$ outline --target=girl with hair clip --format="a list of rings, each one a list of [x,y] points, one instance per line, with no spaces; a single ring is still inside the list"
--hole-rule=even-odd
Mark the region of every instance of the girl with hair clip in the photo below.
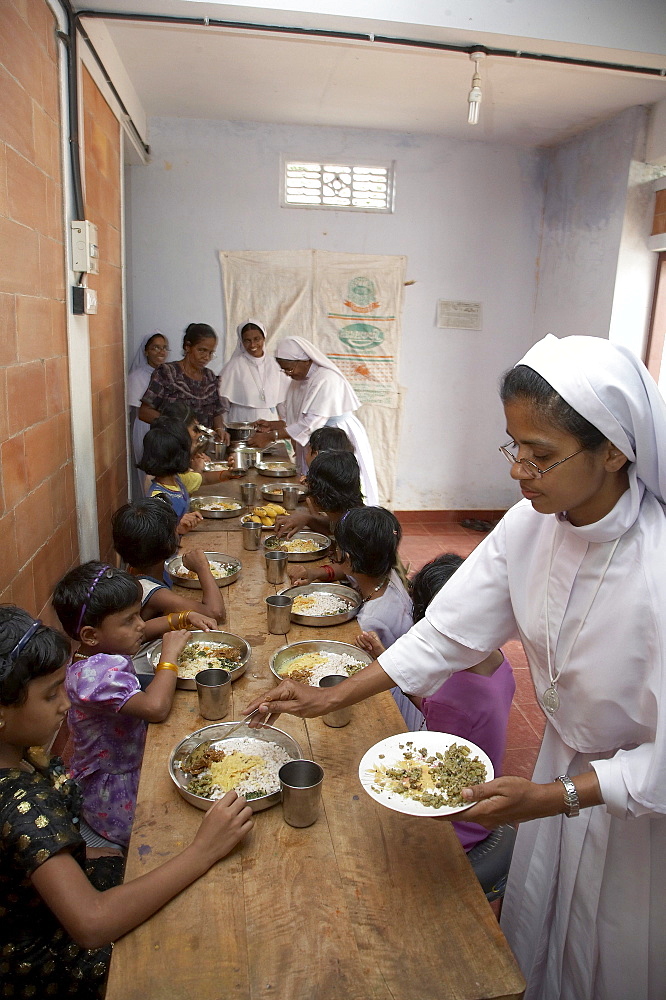
[[[66,638],[16,606],[0,606],[0,907],[2,914],[1,976],[6,996],[78,997],[82,1000],[94,1000],[103,996],[112,942],[139,925],[228,854],[252,827],[251,809],[231,791],[207,812],[192,843],[178,855],[142,877],[121,886],[122,860],[90,851],[98,860],[86,859],[86,847],[80,832],[81,793],[76,782],[67,776],[59,758],[50,759],[42,747],[50,745],[70,706],[64,685],[70,646]]]
[[[147,620],[171,613],[195,612],[205,616],[209,627],[213,628],[227,619],[221,591],[211,572],[208,559],[203,551],[196,549],[182,555],[183,566],[197,574],[202,591],[202,602],[191,600],[172,593],[173,585],[164,568],[164,562],[178,552],[177,517],[168,501],[162,495],[125,504],[117,510],[112,517],[113,546],[126,564],[128,570],[139,582],[142,588],[141,611],[142,617]]]
[[[338,452],[324,452],[313,459],[304,481],[308,489],[307,509],[296,511],[292,514],[279,516],[276,520],[276,532],[279,537],[291,538],[296,531],[306,528],[326,534],[330,534],[342,515],[353,508],[363,506],[359,466],[353,453],[340,451]]]
[[[222,369],[219,378],[219,393],[226,422],[255,422],[259,420],[273,421],[279,418],[278,407],[285,399],[289,385],[289,379],[281,370],[274,357],[265,351],[266,327],[256,319],[248,319],[237,326],[237,346],[229,360]]]
[[[147,727],[148,722],[162,722],[168,717],[173,700],[178,672],[177,661],[191,634],[180,627],[186,623],[179,619],[173,626],[165,617],[150,623],[163,631],[161,656],[151,683],[142,691],[132,660],[145,640],[147,628],[141,616],[141,587],[136,577],[97,561],[91,561],[70,571],[55,587],[53,606],[66,633],[80,644],[67,671],[66,688],[71,704],[68,722],[74,746],[70,766],[83,791],[83,815],[92,830],[107,841],[126,847],[130,836]]]
[[[429,606],[425,617],[367,668],[328,691],[286,681],[256,699],[245,711],[260,707],[259,725],[269,713],[287,711],[313,718],[396,685],[413,694],[431,696],[447,678],[517,636],[521,638],[547,726],[532,780],[507,775],[461,792],[470,805],[465,819],[492,829],[503,823],[520,823],[502,913],[502,928],[528,982],[525,1000],[661,1000],[666,994],[666,952],[662,940],[666,917],[666,614],[666,403],[641,361],[630,350],[597,337],[547,337],[535,344],[501,382],[508,442],[500,448],[523,497],[474,551]]]

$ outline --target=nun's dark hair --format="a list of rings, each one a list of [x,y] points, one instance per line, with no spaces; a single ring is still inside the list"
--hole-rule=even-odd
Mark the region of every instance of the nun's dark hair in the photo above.
[[[20,706],[26,701],[29,683],[34,679],[54,673],[67,663],[71,654],[69,641],[59,632],[45,625],[41,626],[30,638],[18,655],[10,658],[10,654],[36,621],[28,612],[14,605],[1,605],[0,610],[0,704],[7,706]]]
[[[593,451],[599,449],[608,438],[568,404],[545,379],[529,366],[519,365],[504,372],[500,382],[500,396],[503,403],[519,398],[527,400],[553,425],[562,429],[577,439],[583,449]]]
[[[318,454],[310,464],[306,478],[308,493],[321,510],[333,513],[345,512],[353,508],[363,506],[363,496],[361,490],[359,465],[353,453],[339,451],[329,451]]]

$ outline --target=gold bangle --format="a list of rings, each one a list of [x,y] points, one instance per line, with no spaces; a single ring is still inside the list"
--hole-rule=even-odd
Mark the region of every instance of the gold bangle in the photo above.
[[[189,613],[188,611],[181,611],[179,615],[179,622],[178,626],[180,630],[185,630],[188,626],[187,617]]]
[[[170,670],[178,674],[179,670],[177,665],[167,661],[160,661],[155,668],[155,672],[162,670]]]
[[[170,613],[165,617],[167,617],[167,621],[169,625],[170,630],[172,631],[176,630],[176,626],[174,626],[173,622],[172,617],[174,613]]]

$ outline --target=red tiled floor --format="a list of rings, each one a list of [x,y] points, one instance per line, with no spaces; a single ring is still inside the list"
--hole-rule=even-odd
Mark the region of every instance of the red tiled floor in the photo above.
[[[520,642],[512,641],[505,645],[504,651],[513,667],[516,680],[516,692],[511,710],[507,734],[507,748],[504,760],[504,773],[531,778],[545,724],[545,717],[537,702],[525,655]],[[402,525],[403,535],[400,547],[400,556],[412,575],[427,562],[444,552],[453,552],[465,558],[486,535],[463,527],[459,524],[429,520],[424,512],[424,521],[408,520]]]

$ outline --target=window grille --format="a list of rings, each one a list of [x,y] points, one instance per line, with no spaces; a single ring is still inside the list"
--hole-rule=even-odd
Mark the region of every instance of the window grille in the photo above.
[[[388,213],[393,211],[394,166],[377,166],[290,161],[284,161],[284,168],[282,205],[286,207],[312,207]]]

